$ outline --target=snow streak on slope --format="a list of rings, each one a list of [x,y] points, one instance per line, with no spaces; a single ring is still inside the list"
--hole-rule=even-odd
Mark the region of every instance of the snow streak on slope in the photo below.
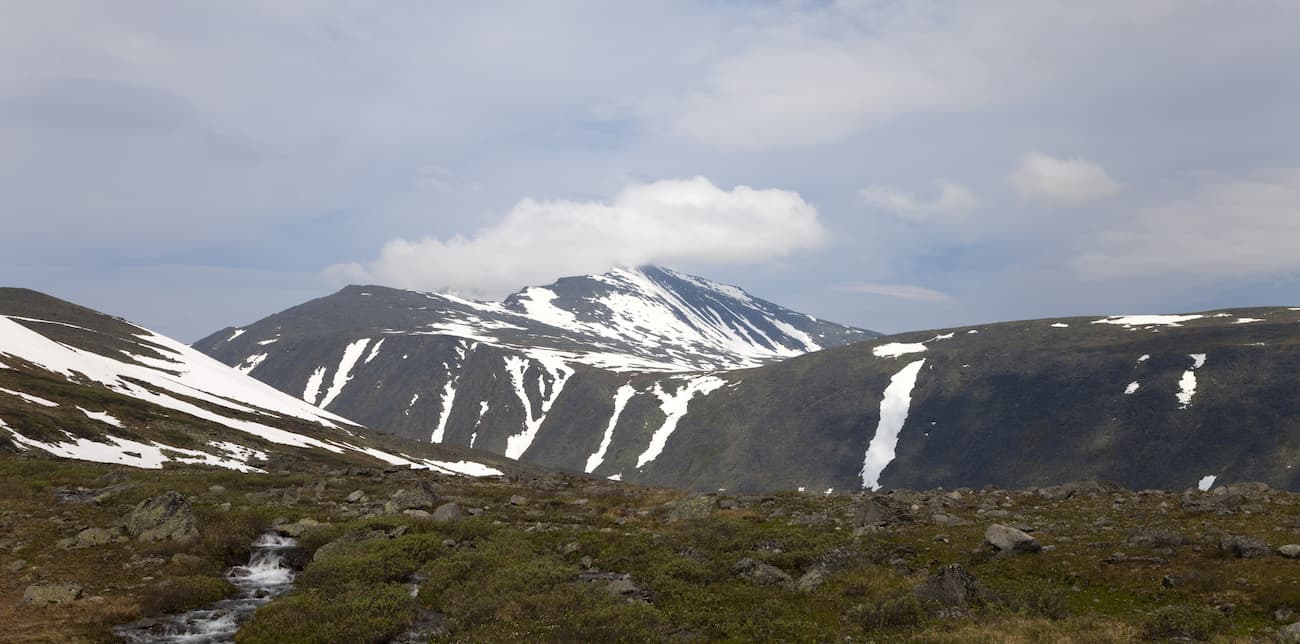
[[[326,367],[322,366],[316,369],[308,379],[302,398],[310,404],[315,405],[316,402],[320,395],[320,391],[326,372]]]
[[[661,409],[666,415],[665,423],[652,435],[648,448],[638,457],[636,468],[640,469],[658,457],[662,452],[680,420],[687,414],[690,401],[696,395],[706,395],[728,384],[723,379],[714,376],[707,375],[687,378],[685,384],[672,395],[662,389],[662,383],[656,382],[653,392],[661,401]]]
[[[1180,404],[1180,409],[1185,409],[1190,406],[1197,387],[1197,380],[1195,371],[1204,365],[1206,360],[1206,354],[1188,354],[1193,361],[1192,367],[1184,372],[1179,382],[1180,390],[1176,396]]]
[[[623,410],[628,402],[637,391],[629,383],[623,385],[617,390],[614,400],[614,411],[605,430],[600,444],[596,452],[589,456],[586,462],[584,472],[591,473],[603,462],[605,455],[612,441],[614,431]]]
[[[505,367],[523,408],[524,427],[521,433],[507,437],[507,446],[504,454],[509,458],[519,459],[527,450],[539,432],[547,414],[558,397],[567,380],[574,372],[561,360],[549,357],[539,357],[531,359],[507,355],[505,359]],[[535,414],[527,390],[525,378],[531,363],[536,363],[542,373],[538,375],[538,389],[541,399],[539,412]],[[548,384],[546,376],[551,376]]]
[[[441,407],[439,413],[439,419],[435,429],[430,438],[433,443],[443,443],[447,422],[450,417],[456,395],[456,386],[459,380],[459,364],[454,368],[451,364],[443,363],[447,370],[447,379],[441,399]],[[458,341],[456,353],[459,359],[463,362],[465,357],[465,352],[463,348],[463,341]]]
[[[324,398],[319,405],[322,409],[328,408],[329,404],[341,393],[346,385],[351,379],[351,371],[364,353],[370,339],[362,339],[353,342],[346,347],[339,365],[334,374],[332,383]]]
[[[879,480],[884,470],[895,457],[898,438],[910,411],[911,393],[915,385],[919,372],[926,360],[922,359],[910,363],[892,377],[884,392],[881,403],[878,427],[867,449],[862,472],[862,488],[876,490],[880,487]]]
[[[183,463],[208,465],[241,471],[262,471],[247,464],[248,457],[258,452],[248,450],[242,454],[233,454],[234,458],[225,458],[201,451],[175,447],[156,442],[146,444],[109,435],[105,435],[106,442],[93,441],[64,432],[68,440],[51,443],[30,439],[8,426],[0,419],[0,429],[7,430],[15,445],[22,449],[38,449],[59,457],[105,463],[121,464],[146,469],[160,469],[165,462],[172,461]],[[211,443],[220,448],[221,444]]]
[[[4,393],[18,397],[29,403],[35,404],[46,407],[58,407],[60,404],[43,398],[25,393],[4,388],[0,388],[0,393]]]

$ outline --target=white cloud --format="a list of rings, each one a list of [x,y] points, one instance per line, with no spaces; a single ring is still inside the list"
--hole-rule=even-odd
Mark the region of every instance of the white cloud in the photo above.
[[[376,260],[364,266],[355,263],[329,268],[334,277],[432,291],[450,290],[482,297],[499,297],[526,284],[541,283],[560,276],[604,271],[616,265],[694,263],[739,264],[757,262],[820,246],[825,236],[815,208],[791,191],[740,186],[724,191],[702,176],[687,180],[669,180],[627,186],[610,202],[523,199],[497,224],[480,230],[470,237],[456,236],[449,239],[395,240],[385,246]]]
[[[1115,194],[1121,189],[1120,184],[1110,177],[1102,167],[1079,158],[1062,159],[1052,157],[1037,151],[1025,153],[1020,165],[1010,176],[1010,182],[1024,200],[1035,202],[1071,206],[1081,206]]]
[[[1166,276],[1225,278],[1258,277],[1300,270],[1300,181],[1300,167],[1260,172],[1245,178],[1212,180],[1191,197],[1148,208],[1083,242],[1082,247],[1071,265],[1086,278],[1140,278]]]
[[[979,203],[974,195],[963,185],[949,181],[942,181],[939,187],[939,193],[930,201],[916,195],[881,186],[868,187],[859,192],[859,199],[865,204],[886,210],[901,218],[919,222],[930,220],[938,216],[960,215],[975,207]]]
[[[953,301],[952,296],[937,290],[915,285],[866,283],[854,282],[832,286],[834,290],[875,295],[914,301],[944,303]]]

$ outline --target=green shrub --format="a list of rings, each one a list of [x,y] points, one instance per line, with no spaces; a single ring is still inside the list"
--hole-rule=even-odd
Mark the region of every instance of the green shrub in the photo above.
[[[416,613],[416,605],[404,585],[386,584],[336,593],[319,591],[297,592],[281,597],[255,612],[252,618],[236,635],[236,641],[242,644],[261,644],[300,643],[304,644],[369,643],[386,642],[410,627]]]
[[[154,584],[145,591],[141,599],[141,610],[143,614],[153,616],[179,612],[209,605],[227,597],[235,591],[234,587],[224,579],[215,577],[201,576],[185,576],[169,578]]]
[[[1143,623],[1142,634],[1146,639],[1161,639],[1178,637],[1196,640],[1207,640],[1224,628],[1225,624],[1224,617],[1219,612],[1206,608],[1179,605],[1162,607],[1151,614]]]

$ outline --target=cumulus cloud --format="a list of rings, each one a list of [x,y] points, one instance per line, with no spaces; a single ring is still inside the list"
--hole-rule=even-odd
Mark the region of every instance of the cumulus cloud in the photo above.
[[[840,291],[876,295],[900,299],[925,302],[944,303],[953,301],[952,296],[937,290],[915,285],[851,282],[834,285],[832,289]]]
[[[431,291],[453,291],[480,297],[499,297],[528,284],[540,283],[560,276],[604,271],[615,265],[694,263],[737,264],[757,262],[820,246],[825,236],[816,209],[792,191],[738,186],[730,190],[721,189],[702,176],[687,180],[668,180],[627,186],[609,202],[525,199],[516,204],[500,222],[468,236],[410,241],[401,238],[388,243],[372,263],[335,266],[327,270],[336,278]]]
[[[1011,184],[1025,201],[1070,206],[1081,206],[1115,194],[1121,189],[1120,184],[1110,177],[1102,167],[1079,158],[1055,158],[1038,151],[1032,151],[1025,154],[1019,166],[1010,176]]]
[[[940,216],[950,216],[963,214],[976,206],[978,201],[968,188],[958,183],[944,180],[939,186],[939,192],[934,198],[928,200],[920,196],[886,187],[876,186],[865,188],[859,192],[859,199],[867,205],[886,210],[903,219],[920,222],[927,221]]]
[[[1206,183],[1191,197],[1151,207],[1087,240],[1071,263],[1078,272],[1089,278],[1139,278],[1175,275],[1190,277],[1232,278],[1260,277],[1300,270],[1300,184],[1300,167],[1258,172],[1243,178],[1219,178]]]

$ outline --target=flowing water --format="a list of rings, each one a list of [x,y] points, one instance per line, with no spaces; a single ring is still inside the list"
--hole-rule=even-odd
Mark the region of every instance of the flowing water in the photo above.
[[[284,552],[297,546],[297,540],[272,533],[262,534],[252,545],[252,551],[248,565],[231,567],[226,577],[238,590],[234,596],[217,602],[209,607],[178,614],[143,620],[113,629],[116,635],[126,642],[151,643],[172,642],[201,643],[232,642],[237,629],[258,608],[277,596],[289,591],[293,587],[294,571],[284,563]]]

